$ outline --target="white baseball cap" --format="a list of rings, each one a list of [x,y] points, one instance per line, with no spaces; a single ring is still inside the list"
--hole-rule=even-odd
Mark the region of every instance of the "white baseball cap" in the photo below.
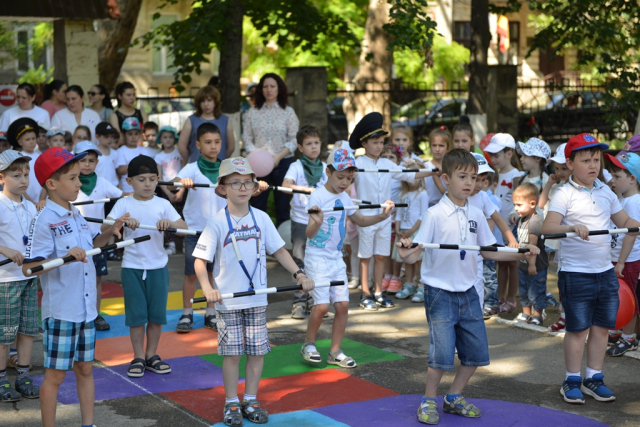
[[[478,153],[472,153],[473,155],[476,159],[478,163],[478,174],[489,173],[493,173],[495,172],[489,165],[485,157],[482,155]]]
[[[526,143],[518,142],[518,145],[522,153],[527,156],[544,158],[545,160],[549,159],[551,152],[549,145],[544,141],[538,138],[533,137],[529,139]]]
[[[491,139],[489,144],[482,150],[491,153],[498,153],[506,148],[510,148],[515,149],[516,147],[515,139],[509,134],[505,133],[496,133]]]
[[[566,162],[565,153],[564,151],[567,144],[568,143],[564,143],[559,146],[558,147],[554,156],[549,159],[549,161],[552,161],[559,164],[565,164]]]

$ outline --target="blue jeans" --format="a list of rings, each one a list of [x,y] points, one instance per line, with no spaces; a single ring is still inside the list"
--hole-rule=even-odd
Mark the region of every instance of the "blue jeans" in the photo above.
[[[619,284],[613,268],[601,273],[584,273],[560,271],[558,275],[558,285],[563,307],[565,311],[566,328],[567,332],[581,332],[587,330],[593,325],[608,329],[615,329],[619,300],[618,292]]]
[[[519,278],[519,284],[520,300],[522,307],[529,307],[533,306],[535,311],[541,311],[547,307],[546,294],[547,268],[540,271],[538,271],[536,275],[531,275],[525,270],[518,268]]]
[[[489,359],[488,344],[484,322],[477,292],[474,286],[464,292],[450,292],[424,284],[424,302],[430,333],[430,344],[428,366],[435,369],[453,370],[456,348],[462,366],[484,366],[489,365]]]
[[[499,306],[499,302],[497,294],[498,286],[498,282],[496,272],[496,261],[490,260],[483,260],[483,273],[484,285],[486,293],[484,301],[484,307],[492,308],[496,308]]]

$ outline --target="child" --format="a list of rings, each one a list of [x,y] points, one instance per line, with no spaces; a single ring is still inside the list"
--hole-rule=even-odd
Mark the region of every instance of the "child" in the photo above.
[[[566,331],[564,339],[564,350],[566,370],[566,378],[561,389],[564,400],[569,403],[584,403],[583,392],[600,401],[615,401],[615,395],[604,384],[601,371],[608,340],[608,329],[615,329],[618,306],[618,281],[610,260],[611,239],[609,235],[599,236],[588,236],[589,230],[608,229],[611,221],[619,228],[639,227],[640,222],[631,219],[623,209],[615,194],[597,178],[600,166],[601,151],[609,148],[606,144],[600,144],[591,134],[581,134],[570,138],[565,149],[566,165],[572,173],[568,183],[556,191],[542,227],[542,234],[577,232],[580,238],[561,238],[561,270],[558,274],[558,286],[566,317]],[[586,379],[580,377],[580,368],[587,335],[588,334]]]
[[[31,221],[37,214],[36,207],[23,196],[28,186],[30,157],[22,155],[15,150],[8,150],[0,154],[0,184],[3,188],[0,198],[0,260],[10,259],[14,262],[0,268],[0,302],[4,315],[0,317],[0,398],[0,402],[12,402],[20,400],[22,396],[30,399],[39,397],[39,387],[35,386],[29,376],[30,363],[33,346],[33,337],[38,335],[38,287],[35,279],[27,278],[22,272],[23,254],[26,248],[28,231]],[[8,346],[16,341],[19,352],[14,390],[11,386],[6,375]]]
[[[447,151],[451,148],[451,133],[443,126],[431,131],[428,137],[432,160],[425,163],[425,168],[430,169],[434,168],[441,170],[442,164],[442,160]],[[429,207],[433,206],[438,203],[444,193],[440,188],[441,186],[446,192],[446,189],[440,178],[438,173],[434,173],[433,175],[424,179],[427,192],[429,196]]]
[[[65,130],[64,137],[64,141],[63,148],[68,151],[71,152],[73,151],[74,143],[73,139],[73,135],[69,132]]]
[[[82,141],[77,143],[74,152],[76,155],[87,152],[85,157],[79,160],[80,168],[80,172],[79,179],[82,185],[77,197],[76,202],[108,198],[115,198],[122,197],[123,192],[105,179],[96,175],[97,165],[103,160],[98,157],[103,155],[98,148],[91,141]],[[96,310],[99,314],[102,295],[102,290],[101,277],[108,275],[106,253],[101,253],[92,257],[96,272]],[[78,210],[85,217],[105,219],[105,203],[90,204],[78,206]],[[110,326],[102,316],[100,314],[95,320],[96,330],[101,331],[109,330]],[[89,227],[95,231],[99,232],[101,228],[100,224],[94,223],[89,223]]]
[[[63,148],[65,141],[65,131],[59,128],[53,127],[47,131],[46,135],[50,148],[53,147]]]
[[[141,128],[138,119],[134,117],[127,117],[122,124],[122,131],[124,135],[125,144],[117,150],[118,154],[117,169],[117,173],[120,177],[120,187],[124,192],[129,193],[133,192],[133,187],[128,183],[127,176],[128,165],[131,161],[134,158],[145,153],[144,148],[139,146],[138,142],[140,138]]]
[[[82,125],[78,125],[74,131],[72,136],[74,145],[80,142],[85,141],[90,141],[92,140],[91,136],[91,132],[89,128],[89,127]]]
[[[5,133],[4,132],[0,132],[0,153],[11,149],[11,145],[8,141]]]
[[[638,340],[634,332],[638,314],[638,302],[636,290],[638,279],[640,275],[640,242],[632,235],[625,235],[623,241],[620,243],[620,235],[612,234],[611,257],[616,274],[628,284],[633,293],[635,299],[635,308],[633,317],[628,324],[623,327],[621,335],[619,331],[609,331],[609,342],[616,340],[607,350],[606,355],[616,357],[638,348]],[[636,220],[640,219],[640,156],[634,153],[626,153],[615,157],[605,154],[610,163],[610,167],[613,177],[613,191],[622,196],[621,205],[631,218]]]
[[[322,144],[319,130],[312,125],[305,125],[300,128],[296,135],[298,147],[302,154],[298,160],[291,164],[284,178],[283,187],[312,192],[324,186],[327,181],[326,166],[319,158]],[[291,202],[291,230],[292,256],[299,268],[304,268],[305,252],[307,240],[306,231],[309,220],[309,215],[306,210],[310,195],[294,193]],[[291,317],[295,319],[304,319],[306,313],[313,307],[309,300],[309,296],[301,291],[294,291]]]
[[[508,224],[512,224],[516,221],[510,222],[510,215],[513,211],[512,194],[517,184],[517,180],[523,173],[516,168],[515,147],[515,140],[511,135],[504,133],[497,133],[491,139],[490,144],[483,150],[490,153],[490,158],[493,164],[499,171],[499,184],[494,195],[500,200],[501,206],[499,213]],[[519,285],[518,266],[517,262],[498,262],[498,296],[501,303],[499,312],[512,312],[517,305],[515,300]],[[504,243],[508,244],[507,239],[503,236]]]
[[[513,201],[516,212],[520,218],[517,224],[518,241],[521,246],[528,244],[537,246],[540,251],[539,255],[531,257],[527,260],[521,261],[519,265],[519,280],[520,300],[523,312],[516,317],[515,321],[539,326],[543,325],[543,310],[547,307],[546,296],[547,270],[549,265],[547,252],[545,250],[544,241],[540,238],[543,220],[537,212],[538,194],[537,186],[530,182],[519,185],[513,192]]]
[[[207,301],[216,303],[218,328],[218,354],[223,355],[223,375],[226,399],[223,414],[225,424],[231,426],[243,426],[243,416],[256,423],[266,423],[269,415],[260,405],[256,397],[264,360],[264,355],[270,351],[267,329],[266,309],[267,295],[236,298],[221,300],[220,295],[225,293],[245,291],[249,289],[265,289],[267,285],[266,252],[272,254],[286,270],[293,274],[306,293],[314,288],[314,284],[297,265],[284,247],[284,243],[268,215],[260,210],[251,208],[248,201],[258,184],[248,160],[237,157],[224,160],[221,164],[215,192],[229,201],[227,207],[213,215],[209,220],[193,252],[197,277]],[[247,353],[245,388],[245,394],[240,405],[237,389],[240,358]],[[215,273],[216,289],[212,288],[207,267],[215,258],[216,268]],[[209,123],[200,126],[216,126]]]
[[[472,152],[474,147],[474,135],[472,126],[468,117],[463,115],[460,118],[458,123],[454,127],[452,132],[452,136],[453,148],[463,149]]]
[[[387,308],[394,307],[394,303],[382,293],[382,284],[385,259],[390,256],[391,231],[390,218],[373,226],[358,228],[359,240],[360,276],[363,294],[359,303],[362,309],[376,311],[378,307]],[[383,118],[380,113],[369,113],[361,119],[350,136],[349,141],[351,149],[365,148],[366,154],[356,159],[356,164],[359,169],[398,169],[397,165],[386,159],[379,158],[384,146],[384,137],[389,133],[382,128]],[[367,172],[355,174],[355,184],[358,197],[376,204],[382,203],[391,197],[391,180],[396,179],[411,182],[431,175],[431,172],[413,173],[376,173]],[[375,291],[375,300],[371,295],[368,287],[369,277],[369,266],[372,255],[375,259],[374,275]],[[368,209],[361,212],[365,216],[372,216],[380,213],[380,209]]]
[[[29,166],[30,168],[29,172],[30,176],[27,189],[24,195],[28,200],[37,205],[37,208],[40,209],[44,206],[44,202],[38,203],[45,198],[45,194],[41,186],[39,185],[35,175],[35,170],[34,166],[35,162],[39,156],[34,155],[37,144],[37,135],[38,127],[36,122],[32,119],[26,117],[15,120],[9,127],[7,134],[8,139],[15,149],[19,149],[23,155],[31,158]]]
[[[175,128],[168,126],[164,126],[159,130],[158,137],[162,150],[160,153],[156,154],[154,158],[159,167],[160,172],[162,177],[162,181],[168,182],[172,181],[177,176],[182,164],[182,159],[177,149],[176,145],[178,136]],[[160,189],[169,201],[174,203],[181,199],[185,190],[183,188],[179,189],[174,193],[166,186],[160,186]],[[155,139],[155,133],[153,137]],[[149,133],[153,130],[152,128]]]
[[[420,226],[422,218],[429,207],[428,205],[429,199],[424,187],[424,180],[417,180],[413,185],[403,181],[400,202],[408,204],[409,208],[403,208],[397,215],[395,225],[396,241],[406,237],[414,238]],[[405,263],[405,282],[402,288],[395,296],[399,299],[405,299],[411,297],[413,302],[424,302],[424,297],[423,290],[414,283],[416,269],[414,264]],[[402,266],[402,260],[397,251],[397,247],[394,247],[394,257],[396,262]],[[422,253],[417,263],[418,269],[420,268],[422,257]]]
[[[147,150],[147,155],[153,158],[158,154],[163,151],[162,147],[158,147],[157,142],[157,136],[159,132],[159,128],[157,124],[151,121],[144,122],[143,136]],[[177,141],[177,136],[175,138]]]
[[[189,191],[183,212],[187,226],[193,230],[204,230],[208,220],[214,216],[227,205],[227,201],[210,189],[202,188],[194,188],[192,184],[214,184],[218,182],[220,163],[217,157],[220,152],[222,142],[219,128],[211,123],[204,123],[198,127],[196,145],[200,151],[200,156],[197,161],[186,165],[172,181],[181,183]],[[185,262],[183,288],[183,313],[179,320],[176,329],[177,333],[189,333],[193,327],[193,309],[190,300],[195,295],[197,279],[194,267],[195,257],[192,255],[198,241],[198,236],[185,236],[184,241]],[[214,305],[209,303],[206,308],[204,327],[217,331]],[[211,274],[213,270],[213,263],[209,263],[206,270]]]
[[[398,211],[394,211],[391,216],[391,226],[392,230],[390,243],[392,256],[385,258],[384,273],[381,286],[381,292],[396,293],[402,289],[401,273],[402,263],[397,263],[393,254],[394,243],[396,238],[396,218],[400,218]],[[387,159],[400,167],[404,154],[404,150],[401,145],[388,144],[384,146],[380,158]],[[390,199],[395,203],[400,203],[400,197],[403,187],[403,181],[395,179],[391,181],[391,195]],[[397,135],[403,136],[404,134],[400,133]],[[372,271],[370,266],[370,272]]]
[[[349,292],[347,285],[346,265],[342,259],[342,246],[345,235],[345,223],[347,215],[360,227],[366,227],[385,220],[390,216],[394,205],[392,201],[385,201],[388,205],[380,214],[373,216],[364,216],[356,210],[347,211],[343,210],[324,214],[321,209],[339,207],[352,206],[353,202],[345,192],[350,185],[356,172],[356,162],[346,149],[335,150],[330,165],[326,167],[328,178],[327,183],[309,197],[308,207],[319,212],[310,214],[310,218],[306,231],[307,240],[306,247],[305,270],[314,283],[322,286],[311,291],[315,305],[310,315],[307,327],[306,342],[302,345],[301,354],[305,360],[318,364],[323,360],[315,345],[316,336],[324,316],[328,311],[329,305],[333,304],[336,314],[333,323],[331,345],[326,363],[346,368],[356,368],[356,363],[353,358],[346,356],[340,349],[348,318]],[[327,286],[333,280],[344,280],[344,285],[331,288]]]
[[[121,274],[124,293],[125,317],[125,325],[129,327],[134,356],[127,371],[129,377],[138,378],[143,376],[146,369],[158,374],[167,374],[171,372],[171,367],[156,354],[163,326],[167,324],[166,311],[169,284],[168,257],[164,250],[163,233],[135,230],[140,224],[139,218],[147,224],[155,224],[160,231],[170,228],[187,228],[186,224],[168,201],[153,195],[158,179],[157,165],[153,159],[141,154],[130,161],[127,172],[127,181],[134,191],[133,196],[119,199],[107,219],[122,217],[126,214],[131,215],[123,221],[129,227],[124,230],[124,239],[130,239],[149,234],[152,239],[143,246],[132,245],[125,248]],[[101,228],[104,230],[109,227],[104,223]],[[147,343],[144,348],[145,334]]]
[[[549,178],[548,174],[544,171],[546,163],[551,153],[549,145],[544,141],[537,138],[530,138],[526,143],[518,142],[518,145],[522,154],[520,158],[523,170],[528,172],[519,180],[519,185],[525,183],[531,183],[535,185],[539,193],[543,190]]]
[[[444,412],[475,418],[480,417],[480,410],[474,405],[467,402],[462,395],[464,388],[478,366],[489,365],[488,343],[477,294],[474,284],[477,278],[477,264],[475,256],[468,256],[465,251],[441,250],[427,250],[421,270],[421,279],[424,284],[424,302],[430,333],[430,349],[425,394],[417,413],[419,422],[436,425],[439,421],[438,406],[436,398],[437,389],[445,370],[453,370],[456,348],[461,364],[455,378],[444,400]],[[422,243],[443,243],[487,246],[496,243],[482,212],[466,202],[473,189],[479,162],[465,149],[453,149],[443,157],[442,177],[448,187],[448,192],[436,206],[430,208],[424,216],[415,241],[420,244],[415,248],[410,248],[414,240],[408,237],[395,244],[401,257],[407,263],[416,262],[423,250]],[[495,252],[481,252],[484,258],[498,260],[522,260],[524,255]],[[530,254],[537,254],[537,248],[527,244]]]
[[[397,125],[392,128],[391,133],[389,138],[392,145],[401,147],[403,154],[401,161],[404,167],[424,167],[424,162],[414,151],[414,138],[413,131],[410,126],[404,125]]]
[[[49,128],[46,124],[42,123],[38,123],[38,131],[37,144],[38,148],[35,150],[35,154],[38,156],[48,148],[49,148],[49,144],[47,136],[46,137]]]
[[[98,142],[97,148],[98,148],[101,154],[101,158],[96,168],[96,173],[99,177],[103,178],[116,187],[119,185],[118,177],[116,171],[118,160],[118,152],[112,148],[112,141],[119,141],[119,132],[107,122],[101,122],[95,127],[96,138]]]
[[[55,423],[58,389],[71,368],[75,374],[83,426],[92,426],[93,420],[95,391],[92,369],[95,347],[95,331],[94,320],[97,316],[96,306],[95,267],[85,259],[85,251],[105,245],[113,235],[120,236],[119,230],[125,218],[119,218],[113,226],[105,228],[103,235],[90,228],[80,213],[70,202],[75,200],[80,189],[78,160],[84,157],[84,153],[75,156],[62,148],[54,147],[45,151],[35,163],[35,173],[39,183],[48,193],[46,204],[31,223],[23,267],[23,274],[33,267],[56,258],[70,256],[81,262],[67,263],[59,269],[48,270],[38,273],[43,292],[41,314],[43,321],[43,338],[45,374],[40,391],[42,421],[43,427],[53,427]]]

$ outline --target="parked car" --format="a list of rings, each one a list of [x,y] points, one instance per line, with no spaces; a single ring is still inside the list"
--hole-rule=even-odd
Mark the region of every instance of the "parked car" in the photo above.
[[[467,98],[456,98],[442,99],[433,101],[433,98],[423,98],[413,101],[400,107],[397,114],[392,117],[392,126],[400,124],[407,125],[411,127],[414,133],[414,137],[416,144],[421,140],[425,140],[430,132],[434,129],[441,126],[445,126],[450,130],[458,123],[460,116],[466,113]]]
[[[138,107],[148,115],[148,120],[157,123],[159,127],[166,126],[171,126],[180,131],[186,121],[195,111],[195,106],[191,97],[154,97],[138,96]]]
[[[337,97],[332,99],[327,103],[328,123],[328,141],[330,144],[341,140],[348,140],[349,133],[348,132],[348,124],[346,114],[343,109],[344,97]]]

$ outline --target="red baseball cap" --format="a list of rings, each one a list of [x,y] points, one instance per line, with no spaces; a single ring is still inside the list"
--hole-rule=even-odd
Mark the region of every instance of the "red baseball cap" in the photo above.
[[[593,135],[586,133],[581,133],[583,134],[576,135],[570,138],[564,149],[565,158],[568,159],[573,151],[585,149],[595,147],[599,147],[602,151],[609,149],[609,147],[607,144],[599,143]]]
[[[55,172],[69,162],[83,158],[89,153],[87,151],[75,155],[64,149],[59,147],[52,147],[43,152],[37,159],[34,164],[35,175],[39,184],[44,187],[46,180],[50,178]]]

